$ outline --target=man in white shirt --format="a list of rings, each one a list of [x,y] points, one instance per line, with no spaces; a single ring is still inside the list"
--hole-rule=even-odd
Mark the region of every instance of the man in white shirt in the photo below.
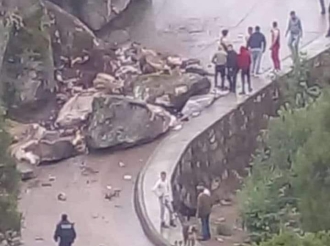
[[[161,222],[161,227],[164,228],[168,228],[168,227],[165,222],[165,208],[168,210],[170,218],[170,226],[174,227],[176,226],[174,222],[174,214],[170,199],[170,189],[169,184],[166,177],[166,172],[161,172],[160,177],[160,178],[156,183],[152,189],[158,198],[160,203],[160,207],[161,213],[160,212]]]

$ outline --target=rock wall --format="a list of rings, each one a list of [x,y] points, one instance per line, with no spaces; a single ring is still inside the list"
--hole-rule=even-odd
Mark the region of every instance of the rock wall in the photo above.
[[[247,175],[247,168],[258,143],[257,139],[261,130],[266,128],[270,116],[275,116],[279,106],[297,96],[290,94],[288,90],[292,77],[294,76],[292,71],[284,71],[283,75],[268,85],[227,114],[210,127],[206,129],[191,142],[182,155],[173,173],[172,180],[173,195],[175,202],[182,201],[189,207],[196,207],[196,187],[198,183],[203,183],[212,190],[216,190],[220,187],[222,193],[230,192],[238,188],[242,176]],[[305,78],[308,85],[317,84],[322,87],[330,84],[330,49],[328,48],[312,57],[309,57],[305,66],[310,71],[306,74]],[[310,55],[318,50],[309,50]],[[214,199],[221,199],[216,193]]]

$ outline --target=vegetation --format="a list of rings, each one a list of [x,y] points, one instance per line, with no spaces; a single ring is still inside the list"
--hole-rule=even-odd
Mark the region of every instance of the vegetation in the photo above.
[[[329,245],[330,243],[330,233],[320,232],[315,234],[309,233],[308,233],[303,236],[298,236],[297,234],[291,233],[284,233],[273,237],[271,240],[261,243],[260,246],[322,246]]]
[[[267,130],[262,132],[260,140],[260,148],[254,157],[251,173],[246,180],[240,195],[242,217],[247,228],[251,233],[251,238],[254,242],[259,243],[263,246],[288,245],[330,245],[317,242],[316,238],[326,235],[329,243],[330,239],[328,234],[317,233],[330,230],[330,211],[328,207],[330,202],[330,93],[327,89],[320,95],[319,87],[308,84],[308,71],[303,65],[294,70],[286,88],[287,103],[279,110],[278,117],[271,119]],[[316,243],[308,244],[308,242],[314,238]],[[282,232],[286,232],[278,236],[272,237]],[[316,234],[304,234],[308,232]]]
[[[19,176],[14,162],[8,153],[8,148],[11,140],[9,134],[5,130],[5,124],[3,115],[0,115],[0,232],[4,232],[8,230],[12,230],[19,231],[20,227],[21,215],[17,211],[17,200],[18,192]]]

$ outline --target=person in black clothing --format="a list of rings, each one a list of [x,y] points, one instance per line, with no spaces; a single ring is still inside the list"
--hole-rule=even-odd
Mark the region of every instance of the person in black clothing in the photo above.
[[[63,214],[61,217],[61,221],[57,224],[56,229],[54,234],[54,238],[55,242],[58,242],[59,240],[59,246],[71,246],[74,242],[76,237],[76,233],[74,228],[74,224],[69,222],[68,218],[66,214]]]
[[[236,83],[238,68],[237,58],[238,56],[236,51],[234,50],[232,45],[228,45],[227,50],[228,50],[227,55],[227,78],[229,82],[230,86],[230,92],[236,93]]]

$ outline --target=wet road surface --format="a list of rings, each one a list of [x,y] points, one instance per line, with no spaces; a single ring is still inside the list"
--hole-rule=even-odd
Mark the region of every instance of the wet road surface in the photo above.
[[[158,143],[153,143],[137,148],[114,153],[91,155],[84,158],[84,164],[99,172],[95,174],[90,173],[86,176],[82,171],[81,164],[83,159],[79,157],[54,165],[41,168],[39,176],[40,184],[32,181],[24,185],[20,205],[25,217],[23,236],[26,245],[56,245],[52,241],[54,227],[61,213],[66,212],[76,224],[78,236],[76,245],[85,246],[121,246],[125,245],[144,246],[151,245],[144,235],[134,211],[132,199],[134,179]],[[270,26],[273,20],[277,20],[282,31],[282,41],[281,58],[287,57],[289,53],[283,34],[287,24],[288,14],[291,10],[295,10],[302,20],[304,31],[303,44],[307,44],[319,36],[324,34],[327,27],[327,18],[320,15],[319,0],[205,0],[139,0],[130,9],[127,14],[134,12],[134,16],[129,18],[124,15],[116,26],[129,28],[132,39],[142,43],[147,46],[163,52],[167,52],[183,56],[200,58],[205,64],[209,64],[209,60],[216,49],[220,31],[224,28],[230,29],[230,38],[237,49],[242,43],[248,26],[260,25],[265,35],[270,39]],[[121,196],[111,202],[103,199],[106,185],[122,188]],[[270,55],[268,51],[264,54],[263,65],[264,70],[270,66]],[[42,182],[47,182],[49,175],[55,176],[56,180],[52,182],[52,186],[46,187],[41,186]],[[66,192],[68,201],[62,202],[58,201],[56,197],[59,192]],[[127,181],[122,178],[126,174],[134,176],[132,180]],[[125,163],[127,167],[122,168],[117,165],[121,161]]]

